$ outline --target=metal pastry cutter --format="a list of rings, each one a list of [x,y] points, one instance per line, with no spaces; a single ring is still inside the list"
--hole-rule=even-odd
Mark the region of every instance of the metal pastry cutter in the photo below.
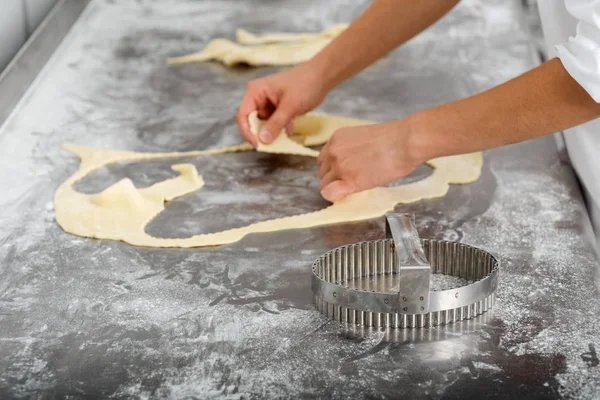
[[[412,214],[387,214],[386,219],[386,239],[346,245],[327,252],[313,263],[312,288],[315,303],[320,312],[334,320],[371,327],[414,328],[444,325],[472,318],[489,310],[494,305],[500,262],[496,257],[486,251],[460,243],[429,239],[419,239]],[[430,280],[433,274],[443,274],[461,278],[472,283],[446,290],[430,290]]]

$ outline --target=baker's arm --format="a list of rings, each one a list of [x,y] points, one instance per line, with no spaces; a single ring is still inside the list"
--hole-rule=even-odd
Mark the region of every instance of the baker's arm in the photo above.
[[[352,193],[383,185],[407,175],[423,162],[433,158],[479,151],[535,138],[575,126],[600,116],[600,106],[581,85],[569,73],[559,59],[552,59],[539,67],[501,85],[474,96],[420,112],[401,120],[364,127],[344,128],[337,131],[322,151],[319,157],[322,195],[330,201],[336,201]],[[377,164],[372,160],[380,160]]]
[[[600,21],[600,0],[565,0],[566,9],[578,21],[576,35],[556,47],[558,57],[519,77],[475,96],[420,112],[402,120],[373,126],[343,129],[336,132],[319,157],[322,195],[327,199],[335,201],[355,192],[382,185],[407,175],[423,162],[429,159],[487,149],[531,139],[569,128],[600,117]],[[378,160],[376,172],[372,160]]]
[[[363,69],[425,29],[449,11],[460,0],[375,0],[371,6],[345,31],[311,60],[288,71],[251,81],[247,87],[236,117],[237,122],[245,139],[254,145],[258,144],[248,125],[248,115],[256,110],[260,119],[269,119],[259,134],[260,141],[270,143],[280,131],[290,123],[294,117],[306,113],[319,105],[330,90]]]
[[[384,56],[397,47],[403,44],[441,18],[457,4],[460,0],[375,0],[373,4],[344,32],[322,51],[308,62],[323,83],[326,90],[330,90]]]
[[[536,138],[569,128],[600,117],[600,106],[568,73],[559,59],[553,59],[539,67],[498,87],[469,98],[418,113],[409,118],[415,134],[412,145],[415,152],[423,159],[483,150]]]

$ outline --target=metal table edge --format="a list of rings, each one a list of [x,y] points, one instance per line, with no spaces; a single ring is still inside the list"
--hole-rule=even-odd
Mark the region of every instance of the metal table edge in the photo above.
[[[4,125],[35,80],[52,55],[91,1],[92,0],[59,0],[44,19],[4,70],[0,72],[0,95],[0,116],[0,128]]]

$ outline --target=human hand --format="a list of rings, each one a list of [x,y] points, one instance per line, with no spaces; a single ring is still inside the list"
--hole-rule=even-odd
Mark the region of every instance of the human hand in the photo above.
[[[247,115],[256,110],[259,118],[267,121],[258,134],[260,141],[265,144],[270,144],[285,127],[291,135],[293,118],[303,114],[317,107],[323,100],[327,92],[322,85],[318,72],[310,64],[305,63],[290,70],[250,81],[247,86],[236,116],[236,121],[246,141],[251,143],[255,148],[258,144],[255,135],[251,132]]]
[[[416,167],[427,160],[419,156],[415,150],[412,141],[412,131],[405,120],[387,123],[345,128],[338,129],[323,148],[317,160],[320,167],[318,175],[321,181],[320,189],[323,197],[330,201],[335,202],[342,199],[350,194],[384,185],[407,175],[414,171]]]

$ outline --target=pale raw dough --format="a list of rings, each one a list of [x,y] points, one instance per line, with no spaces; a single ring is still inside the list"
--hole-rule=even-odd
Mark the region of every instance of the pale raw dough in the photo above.
[[[316,157],[319,155],[319,151],[314,150],[299,144],[289,138],[283,130],[271,144],[266,145],[259,141],[258,142],[257,150],[261,152],[281,154],[289,154],[302,155]],[[253,133],[257,134],[262,126],[263,126],[265,121],[259,119],[256,110],[249,115],[249,121],[250,127]]]
[[[214,60],[222,62],[225,66],[232,66],[238,64],[246,64],[256,66],[288,66],[300,64],[310,59],[330,43],[331,39],[325,38],[321,38],[313,40],[302,42],[267,44],[259,46],[244,46],[225,39],[216,39],[210,42],[206,48],[201,52],[179,57],[169,58],[167,61],[169,65],[174,65]]]
[[[215,39],[210,42],[203,51],[185,56],[169,58],[167,62],[171,65],[217,60],[228,66],[244,63],[255,66],[284,66],[300,64],[310,59],[321,50],[346,28],[348,24],[339,24],[317,34],[303,33],[297,34],[281,33],[262,35],[255,35],[243,30],[237,30],[237,39],[239,44],[227,39]]]
[[[435,169],[430,176],[420,181],[395,188],[376,188],[352,195],[343,200],[317,212],[264,221],[235,229],[183,238],[166,239],[153,237],[145,233],[145,226],[163,210],[167,201],[195,191],[202,187],[204,182],[192,164],[177,164],[172,168],[180,173],[177,177],[141,189],[135,188],[130,179],[123,179],[99,194],[87,195],[75,191],[72,186],[92,171],[111,163],[223,153],[252,150],[251,145],[244,144],[223,149],[178,153],[141,153],[113,150],[99,150],[66,144],[65,149],[79,156],[81,160],[80,168],[57,189],[54,201],[57,221],[66,232],[86,237],[119,240],[135,245],[153,247],[199,247],[221,245],[236,242],[247,234],[304,228],[345,222],[358,221],[378,217],[393,209],[397,204],[410,203],[424,199],[445,196],[451,184],[465,184],[475,181],[481,175],[482,155],[477,153],[434,159],[427,163]],[[315,114],[311,114],[295,119],[294,138],[308,145],[323,144],[339,127],[369,124],[373,122]],[[295,154],[298,144],[290,140],[285,142],[294,148],[280,152]],[[256,130],[257,120],[251,122]]]
[[[242,29],[238,29],[236,32],[236,39],[238,43],[248,45],[256,45],[260,44],[284,42],[307,41],[322,38],[332,38],[337,36],[348,27],[348,24],[337,24],[318,33],[275,33],[260,35],[251,33]]]

